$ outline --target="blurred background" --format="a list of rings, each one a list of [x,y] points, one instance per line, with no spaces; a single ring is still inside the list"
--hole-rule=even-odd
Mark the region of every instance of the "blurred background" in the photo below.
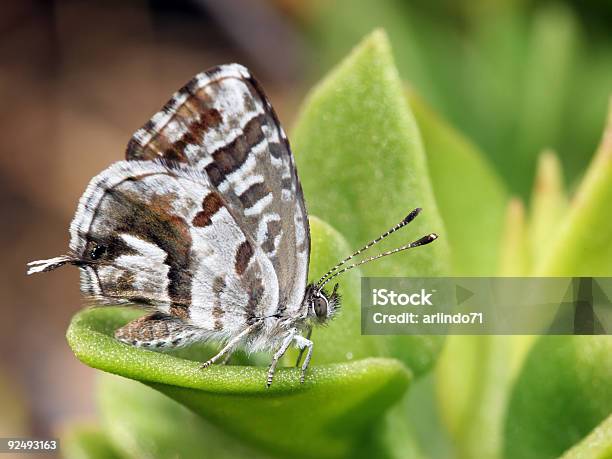
[[[262,83],[288,131],[307,89],[374,27],[384,27],[389,34],[402,77],[440,113],[482,148],[512,194],[526,199],[531,188],[537,154],[546,147],[558,151],[570,189],[579,180],[599,140],[612,83],[612,7],[608,2],[586,1],[545,2],[524,0],[429,1],[371,0],[209,0],[55,1],[5,0],[0,13],[0,127],[3,139],[0,156],[0,225],[2,316],[0,325],[0,435],[53,435],[67,422],[94,416],[93,371],[76,360],[63,338],[71,316],[81,307],[77,269],[65,269],[43,276],[25,277],[25,262],[64,253],[68,240],[67,230],[77,202],[90,178],[114,161],[121,159],[130,135],[164,104],[171,94],[196,73],[214,65],[236,61],[248,66]]]

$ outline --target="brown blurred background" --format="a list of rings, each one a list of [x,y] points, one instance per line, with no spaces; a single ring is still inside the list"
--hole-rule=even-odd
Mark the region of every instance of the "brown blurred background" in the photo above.
[[[92,389],[94,371],[77,361],[63,338],[71,317],[81,306],[77,269],[62,269],[46,275],[25,277],[25,266],[28,261],[63,254],[68,242],[67,230],[78,200],[90,178],[114,161],[120,160],[131,134],[162,106],[175,90],[198,72],[215,65],[235,61],[246,64],[262,82],[285,124],[290,124],[302,85],[304,45],[295,27],[300,20],[292,3],[241,0],[221,1],[25,1],[3,1],[0,16],[0,79],[2,144],[0,158],[0,246],[3,262],[0,268],[1,315],[0,330],[0,436],[23,434],[52,435],[68,420],[94,416]]]

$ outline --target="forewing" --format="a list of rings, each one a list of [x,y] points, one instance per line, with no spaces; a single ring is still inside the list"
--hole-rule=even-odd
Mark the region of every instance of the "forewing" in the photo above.
[[[271,262],[241,229],[224,200],[206,176],[187,167],[171,167],[155,161],[125,161],[114,164],[92,180],[81,200],[71,227],[71,249],[80,266],[83,293],[105,303],[136,303],[149,305],[192,322],[202,329],[230,334],[241,329],[255,317],[278,303],[278,282]]]
[[[157,159],[189,164],[207,175],[212,185],[218,190],[242,229],[269,258],[276,272],[280,288],[279,308],[296,309],[300,306],[307,278],[310,244],[308,220],[301,187],[287,139],[272,108],[259,84],[243,66],[230,64],[199,74],[177,92],[167,104],[147,123],[135,133],[128,146],[126,156],[128,160]]]

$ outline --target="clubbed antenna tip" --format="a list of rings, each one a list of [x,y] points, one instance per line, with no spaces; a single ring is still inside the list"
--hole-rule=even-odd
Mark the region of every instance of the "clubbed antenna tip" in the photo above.
[[[432,233],[431,234],[424,236],[421,238],[417,240],[412,243],[412,246],[416,247],[428,244],[432,242],[438,238],[438,234]]]
[[[416,208],[410,212],[402,221],[402,224],[405,225],[409,223],[417,217],[422,210],[422,208]]]

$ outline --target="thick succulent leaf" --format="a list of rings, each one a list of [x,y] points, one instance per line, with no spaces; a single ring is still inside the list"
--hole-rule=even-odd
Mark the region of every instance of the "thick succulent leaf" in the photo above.
[[[374,446],[380,450],[372,450],[371,458],[380,456],[380,451],[385,451],[387,455],[387,459],[425,459],[427,456],[422,451],[415,430],[415,426],[411,424],[407,411],[407,402],[410,397],[405,397],[403,401],[397,404],[390,410],[382,421],[375,429],[375,439]],[[422,379],[415,384],[421,384]]]
[[[523,82],[524,86],[520,92],[520,105],[516,118],[518,122],[515,147],[516,159],[515,167],[507,171],[515,183],[521,183],[522,190],[527,190],[533,179],[537,152],[550,145],[555,145],[560,134],[564,129],[562,115],[568,93],[569,83],[572,76],[575,52],[578,42],[578,25],[570,9],[560,4],[545,6],[535,13],[530,33],[530,41],[524,66]]]
[[[505,423],[505,454],[507,458],[538,458],[557,457],[583,438],[612,412],[612,340],[606,336],[545,336],[540,339],[531,351],[514,388]],[[609,121],[602,143],[567,213],[557,231],[550,233],[553,241],[543,260],[535,270],[538,275],[565,276],[611,275],[612,271],[612,236],[610,206],[612,195],[612,125]],[[584,455],[588,458],[597,456]]]
[[[612,136],[612,109],[611,109],[600,146],[579,188],[564,222],[560,227],[554,240],[549,254],[536,269],[540,275],[555,276],[605,276],[612,275],[612,205]]]
[[[437,27],[423,39],[423,31],[418,29],[426,18],[419,14],[419,8],[412,8],[404,2],[373,0],[336,0],[332,2],[318,2],[317,17],[310,23],[310,34],[317,51],[317,64],[325,69],[332,67],[365,35],[375,27],[382,27],[390,37],[396,51],[398,66],[404,76],[410,79],[430,101],[441,102],[436,97],[440,91],[440,80],[444,80],[443,72],[431,72],[428,60],[433,54],[427,45],[433,42],[437,43],[436,38],[441,34],[448,32],[447,28]]]
[[[504,213],[507,200],[507,193],[500,179],[477,147],[464,137],[437,114],[412,89],[408,93],[409,102],[422,135],[427,156],[427,161],[434,192],[445,226],[451,251],[453,274],[464,276],[491,275],[497,270]]]
[[[503,440],[503,421],[512,384],[533,341],[532,336],[466,336],[456,335],[448,337],[436,368],[437,384],[437,393],[443,420],[454,440],[458,457],[467,459],[477,457],[484,459],[499,459]],[[524,207],[521,201],[515,198],[510,200],[506,209],[505,224],[500,244],[499,273],[504,276],[525,276],[530,270],[529,243]]]
[[[403,412],[409,427],[409,431],[416,439],[421,455],[428,458],[448,458],[455,457],[455,444],[442,419],[436,395],[437,373],[431,372],[415,381],[405,399],[403,406]],[[402,423],[396,420],[401,428],[405,428]],[[406,441],[410,442],[409,436]],[[436,369],[440,363],[439,359]]]
[[[529,227],[529,233],[531,245],[531,252],[534,260],[538,260],[544,257],[550,249],[551,236],[555,235],[562,223],[568,207],[568,198],[565,191],[562,167],[557,155],[551,151],[544,151],[539,158],[534,187],[532,192]]]
[[[454,441],[457,458],[468,459],[476,457],[484,459],[498,459],[503,441],[503,421],[510,391],[514,379],[533,340],[532,336],[497,336],[493,335],[467,336],[454,335],[447,338],[446,345],[436,366],[437,394],[442,418]]]
[[[388,40],[382,31],[376,31],[368,37],[310,93],[306,100],[293,133],[292,142],[309,210],[319,216],[341,232],[355,248],[374,238],[399,221],[413,208],[422,207],[424,212],[399,235],[388,241],[394,246],[432,232],[440,233],[440,239],[428,246],[386,258],[363,268],[364,273],[380,276],[434,276],[449,272],[448,240],[437,207],[430,182],[421,138],[415,121],[405,100],[402,84],[394,64]]]
[[[112,444],[108,436],[100,427],[93,425],[74,425],[62,437],[60,441],[62,454],[62,457],[66,459],[119,459],[125,457],[118,452]]]
[[[499,268],[499,275],[508,277],[517,276],[525,276],[529,274],[531,266],[530,241],[528,235],[528,231],[524,205],[519,199],[513,197],[508,204],[506,212],[504,233],[502,234]]]
[[[138,315],[136,311],[114,308],[95,308],[83,311],[75,316],[68,332],[68,340],[78,358],[92,367],[144,382],[178,401],[206,419],[248,441],[256,443],[266,448],[297,456],[342,457],[355,447],[354,443],[367,433],[368,424],[374,422],[391,405],[401,397],[410,380],[410,374],[400,362],[392,359],[373,358],[311,368],[306,384],[300,385],[298,369],[279,369],[270,390],[265,388],[266,367],[245,366],[212,366],[204,371],[199,368],[199,363],[170,355],[140,349],[120,343],[111,337],[113,331]],[[309,413],[300,417],[295,413]],[[309,419],[318,419],[312,424]]]
[[[586,438],[566,452],[560,459],[608,459],[612,458],[612,414],[607,419],[594,429]]]
[[[404,90],[394,65],[388,41],[383,32],[377,30],[368,37],[310,93],[303,107],[292,137],[293,144],[309,210],[329,222],[343,234],[355,249],[377,236],[401,219],[414,207],[423,207],[423,213],[398,235],[394,235],[371,253],[397,246],[431,232],[439,232],[440,238],[432,244],[363,266],[363,273],[379,276],[437,276],[450,273],[448,238],[438,212],[428,174],[421,140],[416,123],[405,100]],[[438,336],[380,337],[380,344],[386,347],[388,355],[399,358],[418,376],[432,366],[444,340]]]
[[[177,402],[157,391],[138,382],[103,373],[98,380],[98,406],[104,431],[115,449],[121,452],[123,456],[136,459],[141,458],[172,459],[178,457],[182,459],[198,459],[204,457],[219,459],[246,458],[261,459],[269,457],[246,446],[236,438],[224,432]]]
[[[505,424],[505,439],[504,450],[506,459],[544,459],[557,457],[585,437],[612,412],[612,338],[605,336],[544,336],[537,341],[527,358],[513,390]],[[583,456],[589,459],[596,456]]]

